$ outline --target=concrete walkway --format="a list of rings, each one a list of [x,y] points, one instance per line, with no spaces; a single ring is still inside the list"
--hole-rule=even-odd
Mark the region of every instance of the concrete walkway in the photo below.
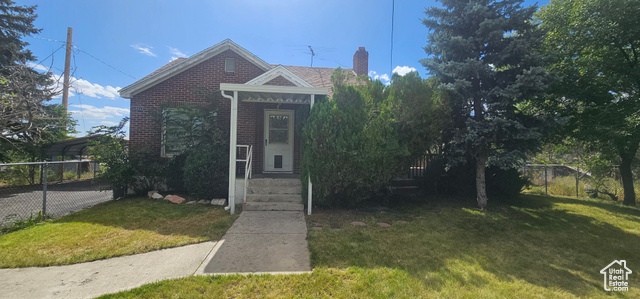
[[[238,218],[216,246],[196,273],[197,275],[210,274],[243,273],[302,273],[311,271],[310,264],[310,258],[307,241],[307,229],[303,212],[299,211],[243,211]]]
[[[36,267],[13,269],[0,269],[0,298],[91,298],[105,294],[129,289],[160,280],[189,276],[193,274],[217,242],[206,242],[198,244],[162,250],[146,253],[72,265],[47,267]]]
[[[101,295],[129,289],[160,280],[199,275],[238,273],[298,273],[310,271],[310,261],[306,238],[306,227],[303,212],[275,211],[243,211],[239,217],[219,242],[208,242],[146,253],[66,266],[20,268],[16,269],[0,269],[0,298],[91,298]]]

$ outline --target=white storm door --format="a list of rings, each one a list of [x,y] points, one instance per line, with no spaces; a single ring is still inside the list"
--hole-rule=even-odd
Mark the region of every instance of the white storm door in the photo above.
[[[293,172],[294,115],[294,110],[265,110],[264,121],[265,119],[264,128],[265,129],[264,136],[265,153],[264,162],[264,171],[269,172]]]

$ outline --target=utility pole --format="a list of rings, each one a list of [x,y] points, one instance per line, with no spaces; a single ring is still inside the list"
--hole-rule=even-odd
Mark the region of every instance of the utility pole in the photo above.
[[[65,119],[68,112],[68,104],[69,88],[70,70],[70,66],[72,50],[72,33],[73,31],[71,27],[68,27],[67,30],[66,53],[65,58],[64,76],[63,87],[63,91],[62,104],[64,108],[65,112]],[[66,125],[65,128],[66,131]]]

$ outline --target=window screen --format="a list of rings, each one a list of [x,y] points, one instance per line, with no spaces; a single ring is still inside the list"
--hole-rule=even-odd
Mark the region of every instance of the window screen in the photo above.
[[[235,72],[235,59],[233,58],[226,58],[225,61],[225,72],[231,72],[231,73]]]
[[[180,108],[165,108],[162,113],[163,121],[163,127],[161,156],[166,157],[172,157],[180,154],[186,150],[187,146],[184,141],[184,135],[187,133],[185,123],[189,121],[189,117],[185,114],[180,112]]]

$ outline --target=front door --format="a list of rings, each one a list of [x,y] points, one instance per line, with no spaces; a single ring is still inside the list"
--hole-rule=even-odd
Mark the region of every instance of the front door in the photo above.
[[[265,143],[264,172],[293,172],[293,166],[294,120],[294,110],[265,110],[264,121],[265,119],[264,128]]]

